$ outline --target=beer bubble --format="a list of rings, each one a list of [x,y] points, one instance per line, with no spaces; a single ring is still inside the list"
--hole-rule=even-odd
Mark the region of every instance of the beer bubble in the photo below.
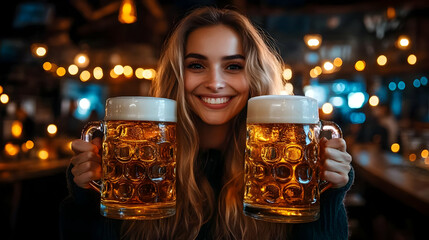
[[[275,144],[272,145],[264,146],[261,151],[261,156],[263,160],[270,163],[278,161],[280,157],[279,145]]]
[[[174,156],[175,150],[175,146],[170,142],[164,142],[159,144],[160,152],[160,154],[161,160],[168,161],[173,161],[175,158],[175,154]]]
[[[122,164],[117,162],[118,161],[108,161],[107,164],[103,164],[104,175],[110,179],[113,180],[115,180],[121,177],[123,173],[123,171]]]
[[[278,186],[274,184],[269,184],[261,189],[262,191],[262,195],[265,201],[269,203],[276,203],[280,195],[280,190]]]
[[[133,147],[126,143],[122,143],[120,144],[114,148],[115,156],[119,161],[125,162],[130,160],[133,154]]]
[[[151,179],[151,180],[155,182],[164,180],[167,171],[167,167],[164,165],[155,164],[149,167],[149,176]]]
[[[254,176],[256,180],[260,180],[260,181],[264,180],[265,177],[270,175],[270,172],[268,167],[262,164],[258,163],[256,163],[256,164],[252,166],[252,170],[251,172],[253,176]]]
[[[286,164],[279,164],[274,167],[275,169],[275,176],[276,180],[283,182],[289,181],[292,176],[292,168],[290,165]]]
[[[175,193],[174,182],[168,181],[164,181],[159,184],[159,193],[160,201],[174,201],[175,199]]]
[[[114,194],[116,199],[122,202],[125,202],[132,197],[133,193],[133,186],[130,184],[126,182],[119,182],[115,184],[114,185]]]
[[[146,173],[146,169],[145,168],[142,164],[136,163],[131,163],[126,165],[126,174],[127,178],[133,181],[138,181],[144,178]]]
[[[289,145],[285,148],[284,152],[284,156],[286,160],[290,162],[295,162],[293,163],[300,161],[302,158],[302,149],[300,145],[296,145],[292,144],[294,145]]]
[[[300,164],[295,168],[297,179],[298,177],[298,182],[302,184],[307,184],[311,181],[313,173],[313,169],[308,164],[304,163],[306,164]]]
[[[135,123],[133,124],[124,124],[120,125],[119,130],[120,128],[120,139],[123,141],[131,141],[135,142],[142,138],[143,134],[143,129],[140,127]]]
[[[303,199],[303,190],[300,185],[295,184],[291,184],[286,186],[283,188],[283,197],[287,203],[297,203],[301,202],[301,199]]]
[[[138,187],[138,196],[140,200],[146,203],[155,202],[157,202],[158,190],[156,184],[152,182],[148,181],[143,183]]]
[[[144,145],[139,148],[140,155],[140,159],[144,161],[154,161],[156,157],[157,153],[157,151],[156,146],[152,145]]]

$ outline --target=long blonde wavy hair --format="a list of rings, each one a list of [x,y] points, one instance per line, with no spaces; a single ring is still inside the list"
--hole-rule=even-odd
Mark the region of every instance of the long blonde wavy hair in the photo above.
[[[282,88],[281,72],[282,68],[282,62],[270,39],[250,22],[248,18],[234,10],[209,7],[203,7],[193,11],[185,17],[176,27],[166,42],[158,64],[157,76],[153,83],[151,95],[173,99],[177,101],[178,110],[177,135],[178,144],[177,155],[177,211],[174,217],[159,220],[147,221],[127,221],[122,224],[122,237],[129,239],[196,239],[202,225],[212,219],[216,221],[210,233],[212,239],[269,239],[284,238],[288,230],[287,226],[280,224],[266,223],[249,218],[243,215],[244,167],[246,107],[232,120],[231,129],[232,133],[227,141],[229,147],[224,154],[225,158],[223,180],[223,187],[217,200],[209,183],[196,162],[199,149],[199,138],[195,123],[196,117],[185,99],[184,78],[184,57],[187,38],[191,32],[199,28],[222,24],[230,27],[237,32],[241,39],[245,61],[245,75],[250,87],[250,97],[278,93]]]

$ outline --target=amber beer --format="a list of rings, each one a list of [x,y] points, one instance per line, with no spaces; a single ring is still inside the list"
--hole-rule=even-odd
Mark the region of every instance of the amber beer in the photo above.
[[[176,163],[176,102],[169,99],[146,97],[117,97],[106,100],[106,113],[104,121],[90,123],[83,132],[83,138],[89,140],[92,132],[96,129],[102,129],[104,136],[102,147],[102,177],[99,186],[94,182],[90,185],[101,191],[100,211],[103,216],[119,219],[157,219],[174,215],[176,207],[175,169]]]
[[[271,95],[251,98],[248,104],[246,149],[245,158],[245,179],[244,214],[262,220],[274,222],[299,223],[315,221],[319,218],[320,205],[319,196],[324,187],[321,183],[321,163],[319,157],[319,136],[322,128],[333,132],[333,137],[341,137],[341,131],[336,124],[329,122],[323,122],[319,121],[317,101],[311,98],[302,96]]]

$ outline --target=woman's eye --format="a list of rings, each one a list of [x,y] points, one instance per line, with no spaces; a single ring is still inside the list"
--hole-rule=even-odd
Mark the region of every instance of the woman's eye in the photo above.
[[[192,64],[188,64],[187,67],[187,68],[192,69],[203,69],[203,65],[196,63],[190,63]]]
[[[240,65],[238,64],[230,64],[232,65],[228,65],[227,68],[229,70],[240,70],[244,68]]]

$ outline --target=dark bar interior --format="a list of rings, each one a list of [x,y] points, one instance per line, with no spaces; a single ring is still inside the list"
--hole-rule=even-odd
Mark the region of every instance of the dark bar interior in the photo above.
[[[136,16],[121,15],[121,0],[66,0],[62,1],[40,0],[6,2],[1,8],[0,65],[0,224],[0,239],[59,239],[59,204],[68,194],[65,173],[72,157],[71,141],[80,138],[81,130],[87,122],[102,119],[104,115],[104,102],[111,96],[147,96],[153,79],[157,73],[157,63],[164,41],[173,27],[189,10],[203,5],[232,6],[241,11],[272,38],[285,64],[283,71],[284,94],[305,95],[318,100],[320,119],[334,121],[342,128],[348,151],[353,157],[352,165],[355,171],[355,180],[345,199],[351,240],[377,239],[426,239],[429,220],[429,2],[422,0],[394,1],[353,0],[349,1],[326,0],[212,1],[162,1],[158,0],[132,1]]]

